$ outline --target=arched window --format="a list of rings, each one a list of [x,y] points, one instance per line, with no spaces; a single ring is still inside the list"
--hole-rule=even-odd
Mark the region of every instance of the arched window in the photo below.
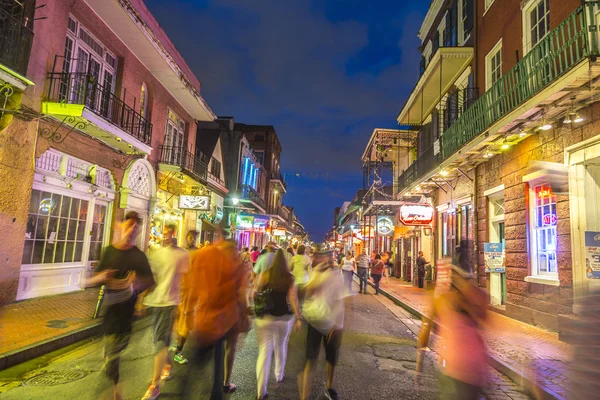
[[[146,118],[147,114],[147,98],[148,96],[147,91],[147,87],[144,82],[141,87],[140,100],[140,108],[139,112],[141,116],[141,117]]]

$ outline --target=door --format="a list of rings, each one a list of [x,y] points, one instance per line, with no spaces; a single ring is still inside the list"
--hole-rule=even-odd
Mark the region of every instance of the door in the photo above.
[[[96,202],[94,206],[91,223],[90,232],[90,239],[88,255],[88,259],[86,267],[86,278],[90,276],[97,266],[102,254],[102,252],[106,244],[106,240],[107,234],[106,230],[107,224],[106,220],[107,216],[108,205],[106,203]]]

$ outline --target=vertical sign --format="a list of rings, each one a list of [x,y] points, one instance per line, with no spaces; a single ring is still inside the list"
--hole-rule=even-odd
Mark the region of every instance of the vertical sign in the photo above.
[[[600,232],[585,231],[585,245],[586,249],[585,256],[586,258],[585,263],[586,271],[586,275],[588,279],[600,279]]]
[[[505,273],[504,255],[504,251],[502,243],[484,243],[484,253],[485,269],[486,273],[488,272]]]

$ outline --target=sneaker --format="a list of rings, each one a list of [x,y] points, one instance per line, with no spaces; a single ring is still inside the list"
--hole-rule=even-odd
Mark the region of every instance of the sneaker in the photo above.
[[[338,393],[335,389],[331,388],[333,389],[328,389],[325,394],[327,399],[332,400],[339,400],[340,398]]]
[[[156,385],[150,385],[142,399],[143,400],[155,400],[160,395],[160,391],[158,386]]]
[[[179,352],[175,354],[173,358],[174,361],[180,364],[187,364],[188,362],[188,360],[183,356],[181,352]]]
[[[160,379],[166,381],[171,379],[172,377],[171,371],[172,367],[170,366],[165,366],[162,371]]]

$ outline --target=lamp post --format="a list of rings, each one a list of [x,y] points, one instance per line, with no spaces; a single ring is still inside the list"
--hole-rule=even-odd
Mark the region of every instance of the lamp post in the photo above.
[[[235,236],[237,227],[237,206],[239,203],[239,198],[235,197],[231,197],[231,202],[233,205],[233,218],[231,218],[231,213],[230,216],[230,226],[231,238],[235,240]]]

